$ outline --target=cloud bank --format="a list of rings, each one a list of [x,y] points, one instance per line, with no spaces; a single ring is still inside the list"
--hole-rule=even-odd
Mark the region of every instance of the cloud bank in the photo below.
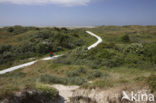
[[[67,6],[73,6],[82,5],[86,5],[92,0],[0,0],[0,3],[8,3],[17,4],[32,5],[38,5],[51,4],[55,4]]]

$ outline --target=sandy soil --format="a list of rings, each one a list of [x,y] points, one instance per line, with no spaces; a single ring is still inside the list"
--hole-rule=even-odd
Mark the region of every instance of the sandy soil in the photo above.
[[[59,91],[59,95],[63,97],[64,99],[64,103],[69,103],[70,101],[70,96],[71,98],[74,91],[75,90],[79,88],[79,86],[73,86],[75,85],[69,86],[67,86],[59,84],[56,84],[52,86],[57,89]]]

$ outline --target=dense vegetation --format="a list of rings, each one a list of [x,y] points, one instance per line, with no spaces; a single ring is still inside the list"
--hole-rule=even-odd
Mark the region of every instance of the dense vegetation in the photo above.
[[[60,58],[53,62],[57,63],[70,64],[82,65],[86,65],[96,69],[103,67],[107,68],[118,67],[124,65],[128,65],[126,66],[132,67],[144,69],[150,68],[156,69],[156,43],[154,42],[152,43],[147,43],[143,44],[137,43],[132,43],[125,45],[119,46],[121,45],[116,45],[112,43],[103,43],[99,44],[96,48],[94,48],[89,51],[85,48],[79,48],[74,50],[69,53],[67,53],[71,55],[66,55]]]
[[[108,51],[109,53],[114,52],[116,56],[114,57],[111,56],[109,60],[111,61],[116,60],[120,65],[125,64],[134,67],[144,68],[146,69],[153,68],[153,69],[155,68],[156,60],[156,53],[155,55],[156,49],[156,26],[140,26],[134,25],[130,26],[120,26],[122,27],[116,26],[102,26],[95,28],[94,28],[91,30],[98,34],[103,38],[104,42],[111,46],[111,48],[104,48],[102,49]],[[101,47],[98,48],[102,48],[102,46],[101,44]],[[105,45],[107,44],[102,44]]]
[[[75,48],[75,47],[84,45],[85,43],[85,42],[81,37],[81,35],[86,35],[84,31],[82,30],[71,30],[64,28],[43,28],[29,27],[15,26],[13,27],[9,27],[1,28],[0,31],[0,58],[0,65],[4,64],[5,66],[8,62],[8,64],[12,64],[14,60],[21,60],[32,57],[38,57],[46,54],[50,52],[50,51],[57,52]]]
[[[81,39],[86,41],[91,41],[96,42],[90,36],[88,39],[87,35],[83,36],[75,36],[71,33],[73,40],[73,44],[75,45],[72,50],[66,51],[64,56],[61,57],[54,60],[46,61],[39,61],[33,65],[25,68],[21,70],[19,70],[9,73],[0,76],[0,94],[1,96],[5,94],[10,94],[9,92],[19,91],[26,88],[35,87],[34,85],[42,84],[43,85],[51,85],[57,83],[68,85],[81,85],[82,88],[118,88],[125,87],[127,91],[128,88],[134,89],[139,86],[140,88],[149,86],[152,92],[156,92],[156,48],[156,26],[124,26],[120,27],[114,26],[102,26],[94,28],[91,29],[87,29],[97,34],[103,38],[103,42],[96,47],[88,51],[87,47],[93,43],[91,42],[87,42],[85,46],[74,48],[75,47],[80,45],[75,42]],[[69,34],[72,32],[77,32],[79,34],[83,33],[85,29],[81,29],[77,30],[68,30]],[[14,46],[18,45],[20,41],[17,43],[10,43]],[[63,46],[63,49],[70,48],[67,46]],[[43,51],[42,53],[36,52],[38,55],[42,55]],[[7,41],[2,41],[5,42],[9,44],[8,39]],[[38,30],[42,32],[42,29]],[[57,28],[53,28],[54,30]]]
[[[156,74],[155,75],[156,65],[156,27],[154,26],[125,26],[121,27],[111,26],[102,26],[97,28],[89,29],[92,31],[97,34],[98,34],[102,37],[104,41],[95,48],[94,48],[89,51],[84,47],[78,48],[71,51],[62,57],[55,60],[54,63],[56,63],[68,65],[81,65],[86,66],[94,70],[94,69],[98,70],[103,71],[103,69],[110,72],[111,70],[118,69],[116,70],[120,72],[117,74],[133,71],[134,69],[134,73],[130,76],[137,79],[135,80],[139,80],[136,78],[142,78],[141,81],[146,81],[147,84],[149,84],[152,89],[155,90],[154,88],[155,84],[156,84],[154,79]],[[101,87],[107,85],[110,87],[114,83],[115,78],[110,79],[109,81],[113,83],[109,83],[107,80],[100,77],[101,79],[92,84],[94,88],[94,86],[96,86]],[[142,71],[144,71],[146,75],[145,77],[140,74],[138,76],[140,77],[137,77],[133,76]],[[150,83],[145,79],[143,78],[148,78],[147,75],[150,71],[152,74],[152,76],[148,74]],[[120,81],[124,83],[128,81],[125,79]],[[127,78],[129,74],[125,76],[127,77],[121,77],[123,78]],[[91,87],[91,84],[87,85],[87,86]],[[117,80],[119,84],[120,80]],[[119,70],[121,69],[119,68],[125,68],[123,69]],[[106,80],[107,82],[104,81]]]

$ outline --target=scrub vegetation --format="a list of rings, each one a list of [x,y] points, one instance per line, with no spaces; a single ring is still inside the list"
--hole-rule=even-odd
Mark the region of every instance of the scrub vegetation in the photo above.
[[[99,44],[96,48],[94,48],[89,51],[84,47],[81,47],[73,50],[68,53],[62,57],[56,59],[54,62],[55,63],[63,64],[68,65],[79,65],[86,66],[91,69],[100,71],[101,74],[104,71],[108,73],[110,77],[106,79],[103,79],[103,77],[100,77],[91,83],[86,83],[83,87],[87,88],[87,85],[89,88],[102,87],[111,87],[114,85],[118,85],[118,84],[122,85],[122,83],[131,84],[131,83],[140,85],[141,84],[139,83],[148,85],[153,91],[155,86],[155,81],[156,79],[152,79],[155,77],[156,73],[156,27],[154,26],[124,26],[120,27],[116,26],[102,26],[90,29],[89,30],[97,34],[101,37],[103,38],[103,43]]]
[[[5,27],[0,29],[0,69],[4,69],[8,67],[13,65],[13,64],[17,65],[18,62],[24,62],[24,60],[29,60],[26,58],[37,58],[43,56],[47,54],[51,51],[55,53],[68,50],[87,44],[89,41],[86,42],[86,38],[90,37],[84,32],[86,31],[82,30],[71,30],[64,28],[45,28],[29,27],[16,26],[12,27]]]
[[[64,52],[65,55],[56,59],[48,61],[37,61],[34,65],[26,67],[23,69],[8,73],[4,75],[0,75],[0,95],[1,97],[5,95],[11,94],[13,92],[20,91],[24,89],[34,88],[39,87],[36,85],[49,85],[56,84],[75,85],[79,85],[83,88],[100,88],[104,89],[123,86],[127,87],[135,88],[135,86],[150,87],[151,91],[156,92],[156,31],[156,26],[120,26],[122,27],[114,26],[102,26],[94,28],[88,28],[67,30],[66,36],[72,32],[78,33],[78,37],[71,33],[71,38],[70,44],[66,47],[63,42],[62,50],[66,49],[69,51]],[[89,30],[93,32],[103,38],[103,42],[96,47],[88,51],[87,47],[96,41],[96,39],[94,39],[84,32],[85,30]],[[17,44],[12,43],[10,44],[15,46],[19,45],[20,40]],[[76,43],[76,42],[82,40],[82,44]],[[73,43],[74,47],[72,48],[69,46]],[[52,30],[57,28],[51,28]],[[47,54],[45,52],[43,55]],[[5,42],[9,43],[8,41]],[[36,53],[42,55],[42,54]]]

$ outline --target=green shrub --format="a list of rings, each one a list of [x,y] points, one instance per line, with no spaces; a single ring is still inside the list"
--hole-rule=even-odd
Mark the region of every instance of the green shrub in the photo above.
[[[0,45],[0,54],[2,54],[7,51],[9,51],[13,48],[11,47],[13,46],[9,45],[3,44],[5,45]]]
[[[136,55],[132,54],[128,54],[125,58],[125,63],[132,66],[132,67],[136,67],[136,66],[139,62],[140,61],[140,57]]]
[[[45,75],[41,75],[39,78],[39,81],[45,83],[53,84],[54,83],[60,83],[64,84],[65,83],[64,79],[59,77],[46,74],[43,74]]]
[[[80,76],[79,72],[75,71],[70,71],[65,74],[69,77],[71,77]]]
[[[130,39],[129,35],[125,34],[127,35],[125,35],[121,37],[121,41],[126,43],[131,41],[130,40]]]
[[[102,44],[101,42],[101,45],[99,47],[91,49],[90,51],[87,51],[85,47],[81,48],[78,48],[72,51],[65,56],[62,57],[55,60],[54,63],[72,64],[81,65],[85,65],[89,66],[94,69],[96,69],[102,66],[110,67],[121,66],[119,65],[123,64],[124,60],[123,54],[122,54],[116,50],[114,49],[106,49]],[[76,75],[75,73],[74,75]]]
[[[123,51],[125,54],[130,53],[136,54],[140,55],[143,54],[143,49],[144,49],[142,44],[138,43],[134,43],[127,45],[123,50]]]
[[[12,33],[13,31],[14,33],[14,28],[13,27],[9,27],[8,26],[7,31]]]
[[[117,52],[115,53],[117,54],[113,54],[115,55],[110,58],[106,59],[104,59],[101,64],[103,66],[110,67],[110,68],[119,66],[123,64],[124,64],[124,58],[123,54],[121,54]]]
[[[102,73],[100,71],[96,70],[95,70],[90,73],[88,73],[87,78],[90,79],[98,78],[102,76]]]
[[[66,76],[68,77],[72,77],[79,76],[82,74],[86,74],[88,72],[84,69],[86,68],[79,67],[81,68],[75,70],[69,71],[66,72]]]
[[[46,86],[38,85],[37,85],[35,89],[38,91],[43,93],[47,95],[45,96],[47,96],[52,99],[56,99],[54,98],[57,97],[59,94],[59,92],[54,88]]]
[[[146,43],[148,44],[144,44],[144,49],[143,53],[145,57],[149,59],[151,62],[156,64],[156,43]]]
[[[77,48],[67,53],[66,55],[56,59],[54,62],[55,63],[70,64],[82,64],[82,66],[85,62],[86,63],[84,58],[87,58],[88,54],[88,52],[86,48],[87,47],[80,47],[82,48]]]

